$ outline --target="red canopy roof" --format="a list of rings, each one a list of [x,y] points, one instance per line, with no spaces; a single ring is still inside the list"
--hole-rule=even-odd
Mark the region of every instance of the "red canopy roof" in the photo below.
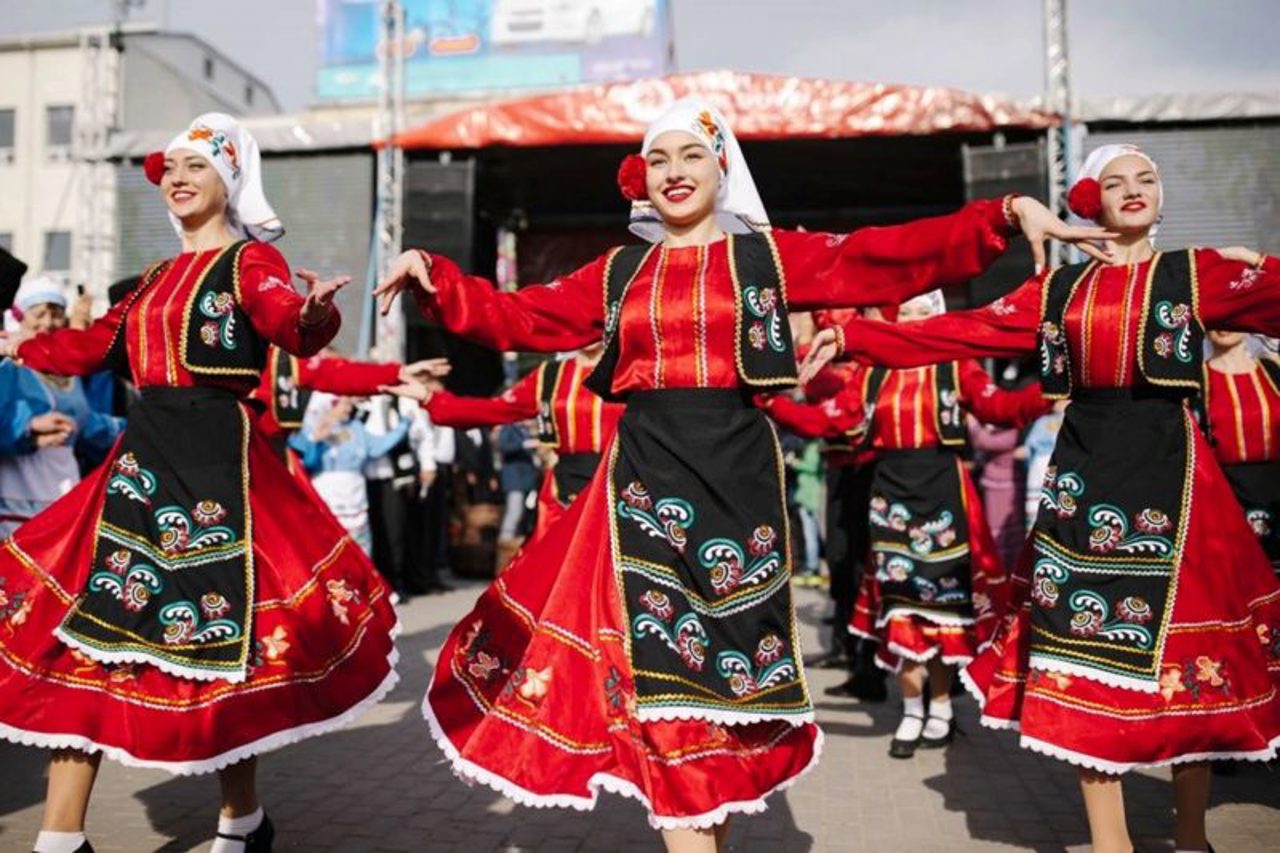
[[[741,139],[830,138],[865,136],[921,135],[949,131],[991,131],[1008,127],[1039,129],[1057,124],[1055,114],[1007,99],[944,88],[833,81],[721,71],[711,71],[584,87],[526,99],[488,104],[449,114],[406,131],[398,137],[402,147],[439,149],[478,148],[494,145],[527,146],[639,142],[648,123],[672,101],[687,94],[701,96],[719,108]]]

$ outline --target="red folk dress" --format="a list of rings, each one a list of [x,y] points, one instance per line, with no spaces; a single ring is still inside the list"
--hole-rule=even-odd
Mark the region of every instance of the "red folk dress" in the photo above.
[[[760,682],[745,673],[730,682],[756,701],[779,688],[797,701],[741,714],[708,699],[718,710],[660,707],[660,697],[640,696],[635,683],[648,674],[632,667],[632,657],[642,647],[657,648],[657,633],[636,637],[622,597],[626,574],[615,561],[615,544],[625,531],[615,518],[671,512],[665,528],[648,530],[682,549],[684,528],[705,507],[645,491],[641,483],[617,495],[614,469],[627,422],[660,423],[670,413],[628,408],[602,466],[588,488],[543,538],[526,547],[446,640],[423,709],[439,747],[447,754],[457,774],[483,782],[525,805],[592,809],[601,788],[638,798],[656,828],[714,826],[731,814],[765,809],[764,797],[791,784],[816,762],[821,745],[792,637],[774,635],[759,649],[709,649],[763,669]],[[679,412],[693,441],[722,431],[725,423],[741,424],[756,437],[767,425],[757,411],[708,408],[698,421],[700,400],[716,406],[740,398],[735,284],[726,241],[696,247],[654,248],[639,266],[620,308],[612,391],[635,397],[675,395],[689,403]],[[939,285],[960,283],[980,271],[1006,247],[1000,202],[978,202],[951,216],[846,235],[773,232],[785,284],[783,300],[798,311],[826,305],[891,304]],[[449,330],[500,350],[571,351],[599,339],[605,329],[607,256],[547,285],[501,294],[487,280],[465,275],[450,260],[432,255],[433,297],[415,290],[421,309]],[[780,454],[771,438],[726,458],[701,459],[778,489]],[[656,591],[635,622],[662,634],[661,620],[671,618],[667,597]],[[700,668],[704,649],[682,633],[678,648],[690,667]],[[759,541],[752,540],[753,555],[778,545],[772,529]],[[770,575],[769,587],[789,597],[785,576]],[[781,676],[785,683],[763,694],[756,689]],[[705,481],[682,483],[704,489],[721,488]],[[684,695],[695,688],[670,682]]]
[[[1114,495],[1093,493],[1072,470],[1055,471],[1053,486],[1045,490],[1031,548],[1025,549],[1014,577],[1010,606],[993,641],[964,672],[964,679],[982,705],[984,725],[1019,729],[1023,746],[1095,770],[1118,774],[1136,767],[1215,759],[1270,760],[1280,744],[1280,589],[1213,454],[1185,406],[1167,406],[1185,440],[1186,471],[1149,472],[1184,484],[1180,531],[1169,530],[1158,511],[1138,515],[1135,530],[1107,503]],[[1033,660],[1049,612],[1069,599],[1042,556],[1060,546],[1041,537],[1041,525],[1085,512],[1098,522],[1090,549],[1096,553],[1148,555],[1174,541],[1165,619],[1152,624],[1146,602],[1130,597],[1096,621],[1084,594],[1072,626],[1081,650],[1106,637],[1164,635],[1155,653],[1150,684],[1080,664],[1062,665],[1050,655]],[[1064,339],[1069,358],[1073,398],[1055,454],[1056,461],[1075,417],[1087,419],[1120,439],[1120,455],[1109,462],[1121,470],[1150,451],[1146,433],[1123,443],[1136,425],[1108,419],[1107,412],[1131,410],[1136,394],[1159,391],[1146,384],[1138,344],[1152,277],[1149,261],[1136,265],[1095,267],[1081,279],[1065,311]],[[1044,274],[983,308],[901,325],[854,322],[844,326],[845,349],[853,357],[897,367],[965,357],[1014,357],[1035,351],[1040,331]],[[1194,307],[1205,329],[1228,328],[1273,335],[1280,330],[1280,262],[1268,258],[1260,270],[1227,260],[1211,250],[1195,250],[1193,273],[1199,288]],[[1126,483],[1123,471],[1116,490],[1145,488],[1145,482]],[[1160,352],[1174,353],[1172,337],[1157,342]],[[1088,574],[1090,557],[1078,558],[1080,572]]]
[[[1024,424],[1045,411],[1046,405],[1036,385],[1012,393],[999,389],[976,361],[967,359],[955,365],[958,397],[951,406],[939,399],[937,373],[952,366],[926,366],[887,372],[874,401],[866,400],[867,368],[859,371],[839,394],[819,405],[802,405],[782,397],[769,400],[767,411],[785,427],[808,437],[844,436],[860,428],[868,431],[863,444],[880,458],[872,488],[871,549],[876,572],[864,574],[849,631],[879,643],[876,661],[881,667],[897,673],[903,658],[922,663],[940,654],[944,663],[965,665],[972,660],[980,643],[988,639],[1005,601],[1006,575],[970,474],[940,431],[942,411],[961,409],[985,423],[1016,426]],[[910,600],[882,595],[882,587],[894,581],[889,572],[909,567],[905,563],[889,566],[891,558],[903,556],[890,527],[889,504],[919,501],[929,489],[917,487],[900,496],[893,493],[900,477],[891,476],[893,467],[920,465],[912,456],[945,455],[932,462],[949,470],[936,484],[933,509],[965,522],[945,527],[960,536],[946,540],[946,549],[967,548],[968,554],[945,572],[950,588],[969,587],[969,612],[962,613],[954,606],[938,607],[914,594]],[[933,549],[912,549],[909,562],[936,560]],[[928,585],[929,597],[946,592]],[[953,424],[948,432],[953,437],[962,424]],[[866,411],[871,410],[871,424],[865,424]]]
[[[208,772],[276,747],[341,726],[382,698],[395,684],[394,616],[385,587],[364,554],[290,476],[260,432],[252,428],[259,410],[242,402],[259,382],[256,376],[199,374],[187,369],[184,353],[192,291],[225,249],[178,255],[156,279],[142,282],[136,299],[126,299],[85,331],[64,330],[34,338],[21,345],[19,359],[35,368],[69,376],[99,371],[121,340],[133,379],[145,400],[133,410],[121,444],[128,442],[134,419],[154,392],[175,396],[225,393],[243,423],[242,477],[248,510],[251,564],[248,654],[242,670],[223,677],[181,677],[146,662],[102,663],[91,648],[70,648],[55,637],[70,609],[88,595],[86,584],[103,571],[93,563],[102,507],[130,481],[142,487],[131,494],[142,501],[148,487],[163,490],[168,473],[158,466],[155,478],[115,448],[100,468],[0,546],[0,736],[19,743],[103,753],[123,763],[185,774]],[[235,300],[259,338],[304,357],[319,350],[338,330],[337,312],[314,329],[298,323],[303,299],[293,291],[286,262],[274,248],[250,242],[240,256]],[[188,561],[184,572],[201,572],[201,553],[217,554],[198,543],[218,517],[202,519],[199,504],[174,539],[154,551],[156,563]],[[214,599],[200,602],[210,619],[224,608]],[[237,461],[228,458],[221,468],[237,471]]]
[[[1280,362],[1269,357],[1265,360],[1256,360],[1252,371],[1237,374],[1220,371],[1207,362],[1205,366],[1205,410],[1214,452],[1234,490],[1249,522],[1277,573],[1280,574]]]
[[[495,398],[477,398],[460,396],[444,391],[434,393],[424,406],[434,423],[462,429],[511,423],[537,418],[547,418],[549,423],[540,439],[556,456],[556,462],[544,477],[539,490],[536,525],[530,541],[540,537],[561,517],[586,484],[616,431],[625,406],[604,401],[583,384],[593,368],[577,358],[566,360],[555,373],[555,388],[544,389],[550,363],[531,371]],[[540,404],[546,394],[550,397],[549,411],[543,412]]]

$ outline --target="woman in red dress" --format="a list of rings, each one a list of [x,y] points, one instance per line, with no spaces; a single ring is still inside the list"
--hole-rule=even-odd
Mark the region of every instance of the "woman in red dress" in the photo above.
[[[585,385],[601,353],[603,347],[596,342],[565,359],[548,360],[492,399],[458,396],[413,380],[386,389],[419,400],[435,424],[462,429],[493,426],[537,419],[537,438],[541,446],[555,455],[539,491],[536,524],[530,543],[545,533],[564,513],[591,480],[614,433],[625,406],[604,400]]]
[[[273,832],[258,803],[254,780],[257,754],[345,724],[388,692],[395,682],[394,616],[385,588],[362,552],[301,489],[255,426],[260,409],[245,402],[258,383],[271,343],[303,358],[320,350],[336,334],[340,320],[331,300],[342,281],[309,281],[306,299],[294,292],[285,259],[265,241],[283,233],[263,194],[257,145],[228,115],[203,114],[147,163],[148,177],[158,183],[185,251],[150,268],[122,301],[86,330],[6,338],[2,351],[39,370],[82,376],[112,365],[127,366],[141,392],[121,439],[97,471],[0,546],[0,737],[53,750],[45,815],[36,849],[44,853],[91,849],[83,834],[84,817],[100,757],[181,774],[219,772],[223,796],[215,852],[269,851]],[[308,536],[295,535],[304,518]]]
[[[499,349],[564,351],[604,338],[605,351],[587,386],[606,399],[626,399],[626,410],[600,470],[561,521],[519,556],[456,628],[441,651],[424,707],[434,736],[460,776],[485,782],[522,804],[590,809],[601,788],[639,798],[671,849],[712,850],[732,813],[761,811],[767,794],[791,783],[817,759],[821,738],[802,674],[788,579],[790,550],[778,444],[766,417],[750,403],[750,393],[796,382],[787,312],[831,305],[894,304],[929,288],[966,281],[1003,250],[1014,222],[1036,236],[1048,229],[1077,235],[1032,200],[976,202],[951,216],[843,235],[771,231],[742,153],[721,115],[692,99],[678,102],[648,129],[640,156],[626,159],[619,180],[634,203],[632,228],[650,244],[624,246],[549,284],[505,294],[441,256],[410,251],[399,259],[378,291],[387,300],[409,287],[424,313],[453,332]]]
[[[1022,746],[1078,765],[1095,851],[1130,851],[1119,775],[1136,767],[1174,765],[1178,849],[1205,850],[1204,823],[1212,759],[1271,760],[1280,744],[1280,588],[1186,402],[1199,391],[1204,329],[1233,328],[1273,335],[1280,330],[1280,262],[1269,258],[1230,259],[1208,248],[1157,253],[1149,238],[1162,204],[1156,164],[1134,146],[1104,146],[1089,156],[1082,180],[1071,191],[1072,210],[1121,234],[1111,245],[1114,263],[1086,263],[1040,273],[1010,294],[982,308],[904,326],[852,321],[838,335],[825,331],[809,371],[839,346],[856,358],[899,368],[966,357],[1015,357],[1038,351],[1045,396],[1071,400],[1046,477],[1035,529],[1014,578],[1011,604],[993,641],[962,674],[983,707],[984,724],[1020,730]]]
[[[1250,352],[1249,336],[1241,332],[1210,330],[1208,336],[1212,352],[1205,366],[1204,395],[1208,429],[1214,452],[1245,513],[1247,521],[1262,545],[1276,573],[1280,575],[1280,362],[1272,355],[1255,356]]]
[[[791,430],[807,436],[837,437],[862,427],[863,443],[877,453],[869,506],[871,563],[876,571],[864,575],[849,631],[878,645],[876,664],[897,674],[904,701],[903,717],[888,749],[892,758],[910,758],[918,748],[943,748],[952,741],[955,729],[950,694],[955,667],[971,662],[980,643],[989,638],[1004,598],[1005,570],[987,524],[979,495],[958,454],[967,441],[965,412],[985,423],[1021,426],[1047,410],[1037,385],[1015,392],[1000,391],[977,362],[969,359],[948,364],[891,371],[876,367],[860,371],[844,391],[822,405],[804,405],[779,397],[766,402],[766,411]],[[942,294],[936,291],[906,302],[898,311],[897,322],[907,322],[945,313]],[[930,696],[927,719],[923,695],[927,673]]]

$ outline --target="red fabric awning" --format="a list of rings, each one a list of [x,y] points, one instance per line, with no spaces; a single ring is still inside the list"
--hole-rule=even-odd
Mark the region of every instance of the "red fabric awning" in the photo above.
[[[517,146],[626,143],[640,141],[648,123],[672,101],[689,94],[703,97],[720,109],[741,139],[834,138],[865,136],[921,135],[952,131],[984,132],[1007,128],[1041,129],[1058,124],[1056,114],[1008,99],[945,88],[846,82],[719,71],[711,71],[584,87],[526,99],[486,104],[444,116],[403,132],[398,141],[406,149],[481,148],[494,145]]]

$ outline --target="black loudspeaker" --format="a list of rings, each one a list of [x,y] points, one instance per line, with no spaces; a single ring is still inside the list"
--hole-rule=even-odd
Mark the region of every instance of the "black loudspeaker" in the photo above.
[[[0,246],[0,311],[9,308],[13,301],[22,279],[28,268],[26,264]]]
[[[1047,198],[1048,164],[1044,143],[1040,141],[993,147],[964,146],[963,153],[966,196],[968,200],[1001,197],[1011,192],[1043,200]],[[1009,248],[982,276],[971,280],[968,291],[968,306],[973,307],[984,305],[1011,291],[1034,274],[1034,264],[1029,244],[1025,239],[1017,238],[1012,241]]]
[[[495,252],[495,236],[492,229],[480,227],[475,204],[476,174],[475,161],[409,160],[406,165],[403,247],[427,250],[450,257],[466,272],[492,277]],[[423,358],[445,356],[454,366],[447,382],[449,389],[457,393],[471,395],[490,395],[500,387],[503,377],[501,356],[492,350],[461,340],[423,317],[412,299],[404,299],[407,361]]]

